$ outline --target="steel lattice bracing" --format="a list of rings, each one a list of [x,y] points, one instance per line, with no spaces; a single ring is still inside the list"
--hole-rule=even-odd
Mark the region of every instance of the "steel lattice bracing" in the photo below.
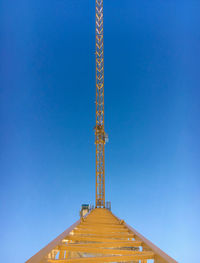
[[[95,133],[96,155],[96,207],[105,207],[105,145],[106,135],[104,129],[104,48],[103,25],[103,0],[96,0],[96,120]]]
[[[103,208],[97,208],[93,210],[84,218],[75,223],[72,227],[65,231],[25,263],[78,263],[85,262],[89,263],[119,262],[146,263],[151,259],[155,263],[178,263],[128,225],[122,220],[119,219],[108,210]]]

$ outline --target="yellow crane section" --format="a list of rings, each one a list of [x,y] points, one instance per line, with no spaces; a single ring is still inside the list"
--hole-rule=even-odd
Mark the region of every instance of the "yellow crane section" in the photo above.
[[[96,207],[105,207],[105,144],[107,136],[104,130],[104,47],[103,24],[103,0],[96,0],[96,120],[95,133],[96,155]]]
[[[146,239],[135,230],[129,226],[122,220],[119,219],[107,209],[101,208],[95,208],[88,214],[75,223],[72,227],[68,229],[30,259],[25,263],[68,263],[85,262],[89,263],[96,262],[122,262],[147,263],[151,259],[155,263],[178,263]]]

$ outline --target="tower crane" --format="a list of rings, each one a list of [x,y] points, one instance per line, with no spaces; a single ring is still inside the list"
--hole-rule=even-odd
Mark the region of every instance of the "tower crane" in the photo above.
[[[169,256],[122,220],[115,216],[105,205],[105,144],[108,137],[104,129],[104,48],[103,25],[103,0],[96,0],[96,90],[96,120],[95,133],[96,155],[96,200],[95,209],[90,209],[88,204],[82,205],[82,209],[81,218],[52,241],[27,261],[26,263],[82,263],[123,262],[147,263],[150,260],[155,263],[179,263]]]

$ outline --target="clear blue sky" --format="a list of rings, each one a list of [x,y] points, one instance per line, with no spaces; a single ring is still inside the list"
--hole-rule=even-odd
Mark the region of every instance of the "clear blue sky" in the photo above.
[[[200,76],[200,1],[162,0],[104,0],[105,48],[105,123],[106,131],[109,135],[109,142],[106,146],[106,199],[112,201],[112,211],[181,263],[199,263],[200,177],[200,144],[199,140],[200,128],[199,120]],[[0,85],[1,113],[0,170],[1,188],[0,193],[1,261],[8,263],[22,263],[78,219],[81,203],[94,203],[95,193],[95,152],[93,127],[95,126],[95,5],[95,0],[21,0],[15,1],[1,0],[1,39],[0,43],[1,59]]]

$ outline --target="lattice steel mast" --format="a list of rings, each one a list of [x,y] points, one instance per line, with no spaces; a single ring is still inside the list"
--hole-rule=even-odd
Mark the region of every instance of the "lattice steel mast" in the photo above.
[[[104,130],[104,48],[103,25],[103,0],[96,0],[96,120],[95,133],[96,155],[96,207],[105,207],[105,144],[107,136]]]

